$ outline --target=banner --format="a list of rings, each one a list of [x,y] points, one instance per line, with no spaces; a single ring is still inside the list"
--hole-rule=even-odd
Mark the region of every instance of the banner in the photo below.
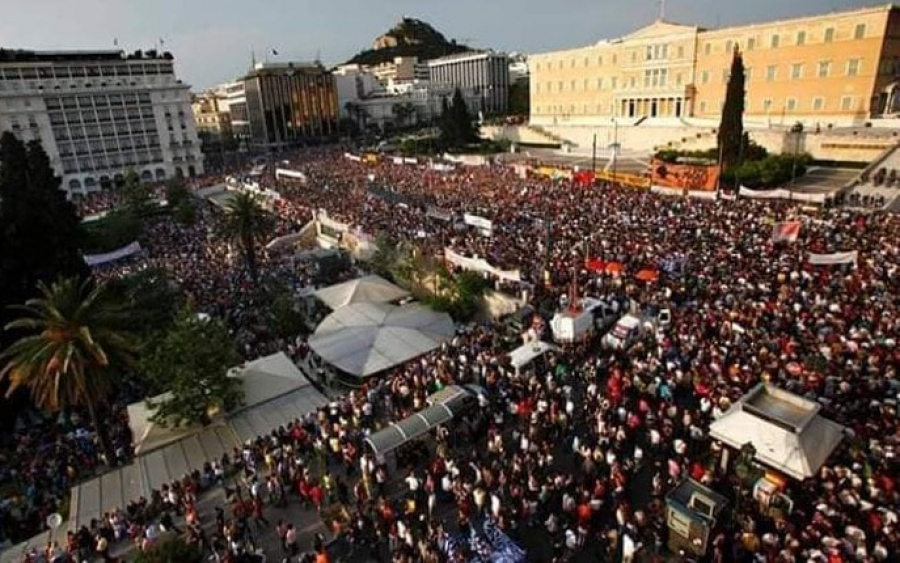
[[[396,165],[403,165],[405,160],[401,157],[392,157],[392,163]]]
[[[297,179],[306,182],[307,178],[305,174],[300,171],[296,171],[288,169],[278,168],[276,171],[276,179],[286,178]]]
[[[601,171],[595,172],[595,179],[618,184],[624,186],[639,188],[648,188],[651,186],[650,179],[645,176],[633,174],[629,174],[618,172],[614,173],[610,171]]]
[[[719,174],[719,166],[667,163],[654,159],[651,165],[651,183],[662,187],[704,191],[716,191]]]
[[[521,282],[521,276],[519,271],[507,271],[499,269],[493,266],[485,260],[480,258],[470,258],[455,252],[449,248],[445,248],[444,258],[447,262],[463,269],[485,273],[496,277],[502,280]]]
[[[125,246],[110,252],[98,254],[83,255],[83,258],[86,264],[91,267],[97,266],[123,259],[140,252],[141,248],[140,243],[136,241]]]
[[[259,176],[263,174],[266,168],[266,164],[261,164],[254,166],[249,173],[250,176]]]
[[[479,216],[467,213],[463,215],[463,220],[465,224],[476,227],[477,228],[488,233],[492,233],[492,223],[489,219]]]
[[[573,181],[577,184],[584,186],[590,186],[594,185],[595,179],[595,173],[592,171],[580,171],[573,174]]]
[[[809,254],[808,263],[812,265],[827,265],[856,264],[858,260],[858,251],[852,251],[848,252],[841,252],[829,254]]]
[[[349,231],[350,227],[348,224],[337,221],[328,217],[327,212],[321,210],[316,214],[316,219],[320,224],[320,225],[332,230],[343,233]]]
[[[555,180],[564,180],[562,179],[570,180],[573,178],[573,174],[571,170],[564,169],[550,166],[542,166],[532,171],[536,174]]]
[[[345,158],[354,162],[361,162],[361,157],[354,155],[350,153],[344,153]]]
[[[485,166],[488,162],[486,157],[482,155],[452,155],[446,152],[443,156],[444,160],[468,166]]]
[[[431,163],[430,166],[431,169],[437,171],[447,172],[455,170],[455,166],[451,164],[437,163]]]
[[[785,199],[800,202],[822,204],[825,202],[827,195],[823,193],[813,193],[793,192],[787,189],[757,190],[753,190],[742,185],[739,190],[739,196],[755,199]]]
[[[787,222],[778,222],[773,225],[772,242],[776,243],[783,242],[794,242],[798,239],[801,227],[801,221],[789,221]]]
[[[376,164],[380,162],[381,158],[379,154],[373,153],[366,153],[362,155],[362,161],[366,163],[372,164]]]
[[[402,204],[409,206],[414,205],[413,200],[409,197],[407,195],[377,186],[370,186],[367,190],[367,195],[383,201],[389,204],[396,205]]]
[[[432,206],[427,208],[426,216],[432,218],[447,222],[451,221],[453,216],[452,212],[447,210]]]
[[[416,158],[409,157],[405,157],[402,159],[404,164],[417,165],[418,163],[418,159]]]

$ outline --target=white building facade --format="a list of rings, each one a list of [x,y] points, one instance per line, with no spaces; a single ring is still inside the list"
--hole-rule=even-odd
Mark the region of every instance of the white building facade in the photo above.
[[[151,52],[127,55],[121,51],[84,51],[42,52],[5,50],[0,53],[0,131],[11,131],[23,141],[37,140],[41,142],[57,174],[62,177],[62,188],[70,193],[81,193],[118,185],[127,171],[134,170],[144,182],[160,181],[179,176],[192,177],[203,173],[203,159],[191,109],[189,86],[176,79],[171,54]]]
[[[460,88],[464,92],[476,92],[480,100],[480,111],[486,114],[503,114],[507,112],[510,79],[509,70],[509,57],[504,53],[485,51],[484,52],[464,53],[428,61],[431,84]]]

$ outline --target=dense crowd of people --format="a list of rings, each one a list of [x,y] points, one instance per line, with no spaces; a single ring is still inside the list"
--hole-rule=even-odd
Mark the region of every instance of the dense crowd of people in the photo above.
[[[898,280],[898,221],[893,215],[834,209],[803,217],[790,202],[706,201],[659,197],[642,191],[606,186],[589,188],[535,177],[522,178],[511,168],[494,166],[438,171],[419,166],[354,162],[335,151],[318,148],[292,158],[289,165],[306,175],[305,183],[263,182],[283,195],[277,206],[284,232],[300,227],[318,210],[389,243],[408,241],[433,254],[451,249],[521,273],[522,284],[539,308],[553,310],[574,283],[580,295],[629,300],[640,313],[671,309],[673,322],[664,329],[649,331],[629,349],[611,352],[589,340],[548,355],[521,372],[511,368],[498,326],[487,322],[460,329],[457,337],[433,353],[376,378],[318,412],[304,416],[193,476],[198,488],[214,485],[225,471],[240,471],[241,484],[209,538],[204,530],[184,531],[209,551],[234,560],[254,551],[253,531],[273,527],[265,520],[265,507],[295,499],[321,511],[336,501],[349,508],[350,518],[330,518],[334,533],[352,540],[355,549],[389,552],[396,561],[471,561],[479,542],[459,542],[460,535],[479,536],[482,544],[510,536],[536,560],[587,557],[630,560],[636,551],[655,555],[665,546],[664,493],[688,475],[732,500],[732,525],[717,530],[708,544],[711,561],[891,561],[900,556],[898,469]],[[708,438],[707,427],[758,382],[768,382],[821,403],[823,414],[849,428],[848,437],[813,478],[785,485],[795,509],[773,515],[763,512],[734,473],[719,466],[721,445]],[[184,227],[162,216],[151,226],[144,256],[101,273],[114,277],[150,265],[167,268],[204,310],[226,319],[240,332],[247,357],[289,347],[308,362],[307,349],[272,338],[259,326],[256,303],[242,292],[246,279],[242,266],[212,234],[217,212],[205,208],[196,226]],[[368,453],[362,439],[382,426],[423,408],[429,395],[452,383],[483,387],[482,407],[437,433],[433,450],[404,452],[402,474],[390,474],[384,462]],[[274,523],[288,557],[323,557],[324,546],[299,546],[289,522]],[[855,265],[810,266],[808,253],[859,252]],[[773,223],[793,219],[803,222],[797,242],[772,242]],[[265,271],[274,278],[297,275],[289,256],[264,256]],[[491,235],[458,224],[462,213],[476,214],[492,221]],[[132,511],[84,532],[84,543],[120,520],[142,522]],[[171,512],[190,515],[192,493],[177,495],[174,503]],[[622,272],[597,272],[585,266],[593,260],[621,263]],[[660,278],[651,284],[634,280],[635,271],[659,269]],[[156,513],[135,537],[154,535]],[[674,272],[663,266],[674,261],[681,266]]]

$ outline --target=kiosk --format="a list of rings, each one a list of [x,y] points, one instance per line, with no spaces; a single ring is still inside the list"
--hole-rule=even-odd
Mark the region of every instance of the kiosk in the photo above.
[[[666,521],[670,532],[668,546],[674,553],[684,552],[697,556],[702,556],[706,554],[712,532],[721,522],[721,517],[728,503],[726,498],[693,479],[685,479],[666,495]]]

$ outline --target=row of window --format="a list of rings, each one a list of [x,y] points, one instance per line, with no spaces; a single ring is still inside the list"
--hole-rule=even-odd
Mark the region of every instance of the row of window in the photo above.
[[[824,60],[819,62],[815,65],[814,78],[830,78],[833,74],[833,61],[829,60]],[[862,67],[862,59],[857,58],[855,59],[850,59],[845,63],[843,76],[850,77],[855,77],[860,75]],[[806,63],[794,63],[789,66],[789,71],[788,75],[791,80],[798,80],[806,78]],[[765,81],[770,82],[778,81],[778,65],[768,65],[766,68]],[[701,71],[700,84],[708,84],[711,79],[711,75],[710,71]],[[745,69],[745,78],[746,82],[751,82],[753,75],[753,69],[749,67]],[[722,83],[726,83],[729,77],[729,69],[723,69],[721,79]]]
[[[798,46],[806,45],[816,39],[811,34],[804,30],[800,30],[791,38],[787,38],[785,34],[775,33],[768,37],[768,46],[773,50],[789,44],[789,39],[793,40],[792,44]],[[645,46],[644,61],[665,60],[669,59],[669,44],[658,44]],[[535,71],[548,70],[564,70],[568,64],[568,68],[575,69],[578,62],[578,58],[572,58],[567,61],[557,61],[535,62]],[[724,46],[724,53],[730,54],[736,45],[747,51],[754,51],[758,46],[758,38],[749,36],[743,43],[731,39],[719,44]],[[867,27],[865,23],[855,24],[852,37],[855,41],[867,38]],[[838,37],[835,27],[829,27],[823,31],[821,43],[833,43]],[[596,66],[603,66],[605,61],[602,54],[595,57],[585,56],[581,61],[584,68],[591,66],[592,61],[596,61]],[[703,45],[702,50],[704,55],[709,56],[713,54],[716,42],[707,40]],[[677,45],[675,49],[675,59],[685,59],[685,53],[684,45]],[[629,51],[630,63],[638,63],[639,49]],[[617,54],[613,53],[608,57],[612,65],[618,64]]]
[[[154,150],[140,153],[125,153],[114,155],[98,155],[66,158],[62,158],[63,171],[67,174],[98,171],[140,165],[144,165],[163,161],[161,150]]]
[[[784,45],[803,46],[814,39],[806,30],[800,30],[795,33],[793,37],[787,37],[783,34],[775,33],[769,36],[768,46],[772,49],[777,49]],[[867,27],[865,23],[859,23],[855,25],[852,38],[855,40],[861,40],[866,38],[867,32]],[[836,31],[834,27],[825,28],[822,38],[822,43],[832,43],[836,38]],[[753,51],[757,46],[757,38],[751,37],[744,42],[743,47],[745,51]],[[733,47],[740,44],[730,39],[725,41],[724,46],[724,52],[727,54],[733,50]],[[705,43],[703,49],[704,55],[711,55],[714,47],[714,43],[710,41]],[[792,39],[792,43],[788,41]]]
[[[817,96],[810,99],[808,105],[801,104],[797,98],[792,97],[786,98],[780,105],[773,98],[764,98],[758,107],[759,111],[768,113],[809,111],[818,112],[830,110],[855,111],[859,109],[859,98],[852,96],[841,96],[839,100],[834,100],[828,104],[828,98]],[[711,109],[705,101],[701,101],[698,106],[699,114],[705,114]],[[745,102],[747,111],[752,111],[756,109],[749,99]],[[721,99],[718,103],[718,110],[720,110],[724,102]]]
[[[760,111],[771,113],[783,112],[795,112],[808,110],[815,112],[837,109],[841,111],[855,111],[859,109],[859,99],[854,96],[841,96],[836,106],[832,106],[825,97],[813,97],[806,108],[802,107],[797,98],[788,98],[779,106],[772,98],[766,98],[759,107]],[[548,114],[553,115],[582,114],[587,115],[608,113],[615,114],[615,103],[607,104],[583,104],[579,106],[573,103],[567,106],[559,104],[544,106],[535,106],[534,113],[538,115]],[[660,111],[674,111],[676,115],[680,115],[682,104],[680,100],[668,100],[669,104],[660,104],[646,99],[645,105],[650,112],[655,112],[658,107]],[[703,115],[713,110],[709,103],[701,100],[698,105],[698,114]],[[746,107],[748,112],[753,111],[754,107],[748,99]],[[716,102],[717,111],[720,111],[724,101]]]
[[[644,71],[643,80],[643,88],[664,88],[669,86],[668,79],[668,69],[649,69]],[[619,84],[618,77],[610,77],[608,82],[602,77],[595,79],[582,79],[580,86],[580,91],[587,91],[591,89],[603,90],[607,87],[613,90],[617,89]],[[579,90],[579,82],[575,80],[570,80],[567,91],[565,81],[557,81],[554,90],[554,83],[550,81],[543,84],[544,93],[551,93],[574,92]],[[815,69],[815,78],[830,78],[833,73],[833,61],[827,60],[818,62]],[[844,67],[844,76],[849,77],[859,76],[862,71],[862,59],[847,60]],[[789,66],[789,79],[798,80],[806,77],[806,63],[794,63]],[[765,80],[771,82],[778,80],[778,65],[768,65],[766,69]],[[622,81],[623,87],[634,89],[638,84],[636,76]],[[709,84],[711,80],[711,72],[705,70],[700,73],[700,84]],[[745,71],[745,80],[749,83],[753,78],[753,68],[747,67]],[[682,73],[676,73],[674,86],[679,87],[683,85],[683,77]],[[721,79],[722,83],[726,83],[729,77],[729,69],[722,69]],[[542,93],[542,84],[535,81],[534,88],[536,94]]]
[[[92,95],[49,97],[45,97],[45,103],[48,110],[63,109],[69,109],[118,106],[151,105],[151,98],[149,92],[142,92],[140,93],[129,93],[102,95],[103,94]]]
[[[164,74],[168,75],[175,74],[172,63],[146,63],[138,64],[95,65],[87,66],[68,66],[58,65],[42,67],[17,66],[6,66],[0,67],[0,81],[5,80],[9,81],[22,80],[87,78],[96,77],[138,77]]]

